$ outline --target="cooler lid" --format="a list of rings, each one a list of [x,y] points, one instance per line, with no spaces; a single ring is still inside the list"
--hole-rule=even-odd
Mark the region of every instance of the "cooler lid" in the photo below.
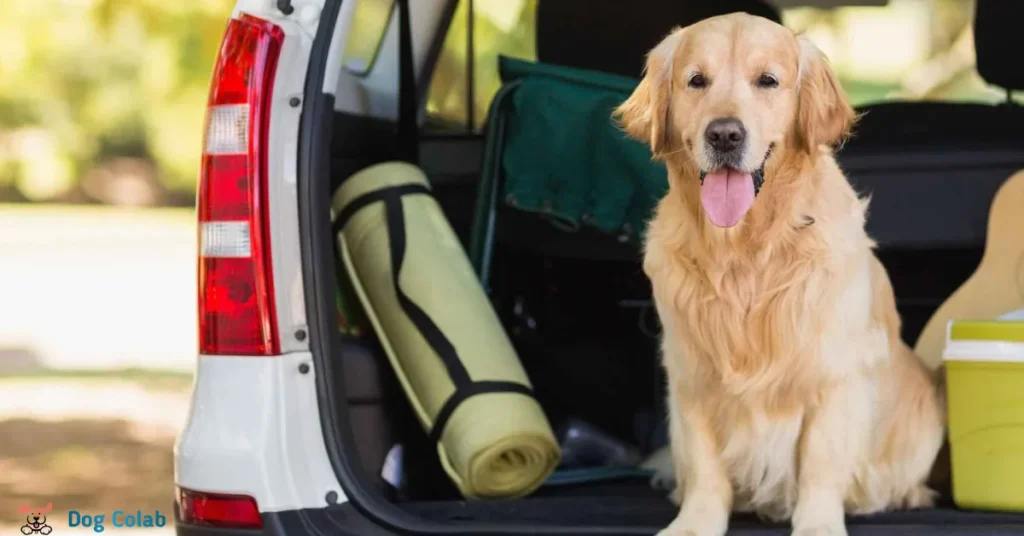
[[[957,320],[948,322],[946,344],[943,359],[947,361],[975,361],[1024,362],[1024,321],[988,320]]]

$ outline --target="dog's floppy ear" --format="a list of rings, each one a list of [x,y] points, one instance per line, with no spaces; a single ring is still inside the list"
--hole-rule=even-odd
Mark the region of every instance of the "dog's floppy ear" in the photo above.
[[[50,512],[52,509],[52,503],[48,503],[46,506],[41,512],[46,513]]]
[[[23,514],[32,510],[32,507],[28,505],[23,505],[18,509],[19,514]]]
[[[677,27],[653,49],[648,54],[643,78],[630,97],[615,110],[613,115],[625,131],[631,138],[648,143],[655,158],[666,151],[669,122],[669,104],[672,88],[674,57],[682,37],[683,29]]]
[[[797,143],[800,148],[812,153],[822,144],[833,146],[840,144],[848,137],[856,119],[855,112],[849,103],[838,79],[825,56],[816,45],[804,36],[799,36],[801,53],[798,95],[798,105],[795,134]]]

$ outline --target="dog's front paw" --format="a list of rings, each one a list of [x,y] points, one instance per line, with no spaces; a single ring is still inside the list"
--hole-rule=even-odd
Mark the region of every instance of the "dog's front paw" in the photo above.
[[[50,534],[52,531],[52,527],[48,526],[44,526],[41,530],[40,533],[45,536]]]
[[[670,525],[658,533],[659,536],[724,536],[727,531],[728,523],[728,514],[722,511],[722,515],[718,515],[715,510],[703,508],[696,508],[685,509],[673,521]]]
[[[847,536],[847,532],[844,525],[839,525],[837,526],[796,527],[793,531],[793,536]]]
[[[656,536],[719,536],[712,534],[701,532],[699,528],[691,527],[674,522],[672,524],[658,532]]]
[[[656,536],[724,536],[725,530],[718,531],[704,527],[690,524],[676,520],[672,524],[658,532]]]
[[[692,530],[680,528],[675,528],[670,526],[658,532],[656,536],[699,536],[698,533]]]

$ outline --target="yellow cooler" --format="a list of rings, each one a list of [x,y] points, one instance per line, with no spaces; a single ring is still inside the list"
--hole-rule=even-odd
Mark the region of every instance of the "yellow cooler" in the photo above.
[[[949,425],[954,500],[960,508],[1024,512],[1024,321],[993,320],[989,321],[954,321],[949,323],[944,358],[947,374]]]

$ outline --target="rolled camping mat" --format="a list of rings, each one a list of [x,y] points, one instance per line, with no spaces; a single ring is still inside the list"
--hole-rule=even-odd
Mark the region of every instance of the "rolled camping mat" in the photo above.
[[[334,194],[332,205],[339,255],[366,313],[422,426],[436,443],[442,467],[466,498],[513,498],[527,495],[542,485],[560,462],[560,450],[548,420],[533,394],[529,380],[462,247],[431,191],[422,170],[406,163],[393,162],[374,165],[348,178]]]

